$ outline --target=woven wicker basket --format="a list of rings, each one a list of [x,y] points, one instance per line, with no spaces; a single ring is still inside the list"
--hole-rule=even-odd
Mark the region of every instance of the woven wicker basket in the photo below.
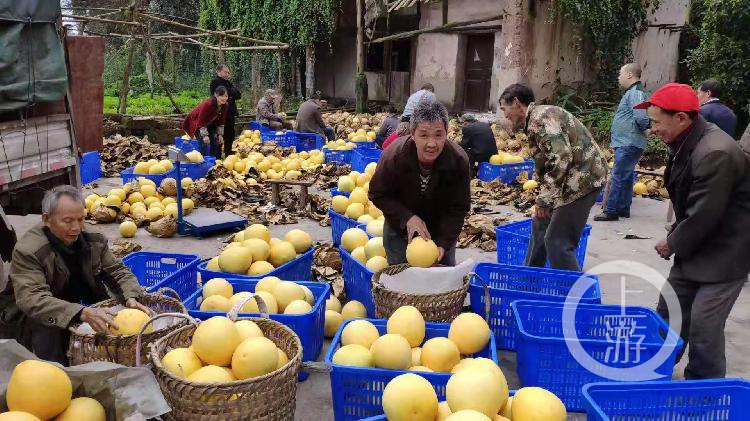
[[[407,264],[401,264],[388,267],[373,276],[372,289],[377,318],[389,318],[400,306],[415,306],[420,312],[426,321],[441,322],[450,322],[462,312],[469,285],[469,277],[465,275],[463,287],[447,292],[435,294],[411,294],[389,290],[380,281],[381,274],[396,275],[411,267]]]
[[[95,361],[106,361],[129,366],[136,366],[136,347],[137,335],[119,336],[104,334],[77,334],[74,326],[71,331],[68,353],[70,364],[77,365]],[[158,314],[165,313],[178,313],[187,314],[187,311],[179,300],[163,295],[166,291],[161,290],[154,294],[144,294],[138,301]],[[187,320],[181,320],[173,325],[142,335],[141,352],[145,354],[148,350],[149,344],[169,333],[188,324]],[[111,307],[119,304],[113,298],[93,305],[91,307]]]
[[[226,383],[195,383],[173,375],[163,367],[161,360],[167,352],[175,348],[188,347],[196,327],[192,325],[182,327],[153,343],[149,355],[150,361],[164,396],[173,410],[165,416],[167,420],[182,421],[238,421],[242,420],[265,421],[290,421],[294,419],[298,375],[301,367],[302,347],[299,337],[290,329],[281,323],[265,318],[238,318],[237,320],[250,320],[256,323],[266,337],[272,341],[289,356],[289,362],[283,367],[263,376],[245,380]],[[235,320],[236,313],[230,312],[229,317]],[[238,311],[244,302],[235,307]]]

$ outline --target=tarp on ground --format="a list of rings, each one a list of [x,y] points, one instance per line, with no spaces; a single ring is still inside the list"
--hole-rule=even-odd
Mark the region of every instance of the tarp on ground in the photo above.
[[[62,99],[67,89],[67,74],[62,44],[55,27],[57,20],[61,15],[60,0],[0,0],[0,113],[23,108],[33,103],[58,101]]]

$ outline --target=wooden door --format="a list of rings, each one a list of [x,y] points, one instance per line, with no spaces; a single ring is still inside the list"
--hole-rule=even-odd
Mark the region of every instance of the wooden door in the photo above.
[[[492,69],[494,58],[494,34],[484,34],[480,35],[468,35],[467,45],[464,92],[464,110],[479,111],[483,112],[489,110],[489,101],[491,85]]]

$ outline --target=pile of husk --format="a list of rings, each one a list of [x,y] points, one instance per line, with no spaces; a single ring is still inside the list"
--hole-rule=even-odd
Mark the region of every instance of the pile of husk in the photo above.
[[[326,282],[331,285],[333,294],[340,299],[344,293],[344,283],[342,273],[342,262],[340,257],[338,248],[329,243],[323,243],[316,246],[314,253],[314,257],[312,271],[315,278],[322,282]]]
[[[668,192],[664,184],[664,180],[662,176],[654,175],[638,175],[638,182],[641,182],[645,184],[647,188],[647,196],[652,198],[667,199],[669,198]],[[656,171],[663,173],[663,169],[661,169]]]
[[[308,181],[313,180],[315,181],[314,187],[325,190],[336,187],[339,177],[351,173],[351,166],[349,165],[325,164],[327,165],[322,165],[310,170],[304,170],[301,178],[299,179]]]
[[[258,152],[266,156],[271,155],[275,155],[281,158],[288,156],[296,150],[293,148],[287,148],[279,146],[276,142],[267,142],[265,143],[243,145],[233,144],[233,150],[239,157],[244,158],[248,157],[250,153]]]
[[[505,185],[501,181],[497,180],[489,182],[484,182],[478,179],[471,179],[471,200],[472,206],[482,208],[503,205],[512,206],[521,211],[526,211],[534,204],[536,196],[536,190],[531,190],[525,191],[517,185]]]
[[[142,250],[142,246],[140,244],[124,239],[115,239],[113,244],[110,248],[111,252],[116,258],[120,259],[128,255],[128,254]]]
[[[462,230],[459,236],[457,244],[457,248],[478,248],[484,251],[491,252],[496,251],[496,242],[495,227],[509,220],[503,216],[493,215],[474,214],[467,217]]]
[[[160,145],[149,142],[147,135],[142,138],[134,136],[124,136],[117,134],[103,140],[103,147],[100,155],[102,172],[105,177],[115,177],[119,176],[120,172],[135,165],[139,162],[146,161],[153,159],[161,160],[167,158],[167,149]]]
[[[356,131],[361,128],[367,131],[374,130],[374,127],[379,126],[387,115],[386,113],[368,114],[358,114],[341,111],[323,114],[323,119],[326,125],[334,129],[338,139],[346,139],[348,134]]]
[[[164,216],[154,221],[150,222],[146,228],[147,231],[152,235],[161,238],[168,238],[174,236],[177,232],[177,220],[170,216]]]

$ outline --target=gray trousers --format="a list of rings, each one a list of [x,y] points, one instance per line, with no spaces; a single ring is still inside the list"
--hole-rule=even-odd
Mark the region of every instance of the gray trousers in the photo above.
[[[679,301],[682,317],[681,336],[685,345],[677,356],[677,362],[681,359],[689,342],[689,361],[684,371],[685,379],[692,379],[723,378],[726,374],[725,339],[725,324],[731,310],[741,291],[746,279],[722,283],[706,283],[691,281],[676,276],[670,275],[667,281],[672,286]],[[669,320],[669,313],[664,296],[660,295],[657,311],[664,320]]]
[[[388,264],[391,265],[406,263],[406,255],[407,239],[405,234],[399,230],[392,228],[387,221],[384,223],[383,242],[387,257]],[[455,251],[455,244],[446,250],[442,259],[439,263],[445,266],[456,266]]]
[[[531,236],[524,266],[544,267],[549,258],[551,268],[578,271],[582,270],[576,258],[576,250],[590,213],[591,209],[596,202],[599,191],[598,189],[569,204],[560,207],[553,210],[551,219],[544,221],[533,219]]]

